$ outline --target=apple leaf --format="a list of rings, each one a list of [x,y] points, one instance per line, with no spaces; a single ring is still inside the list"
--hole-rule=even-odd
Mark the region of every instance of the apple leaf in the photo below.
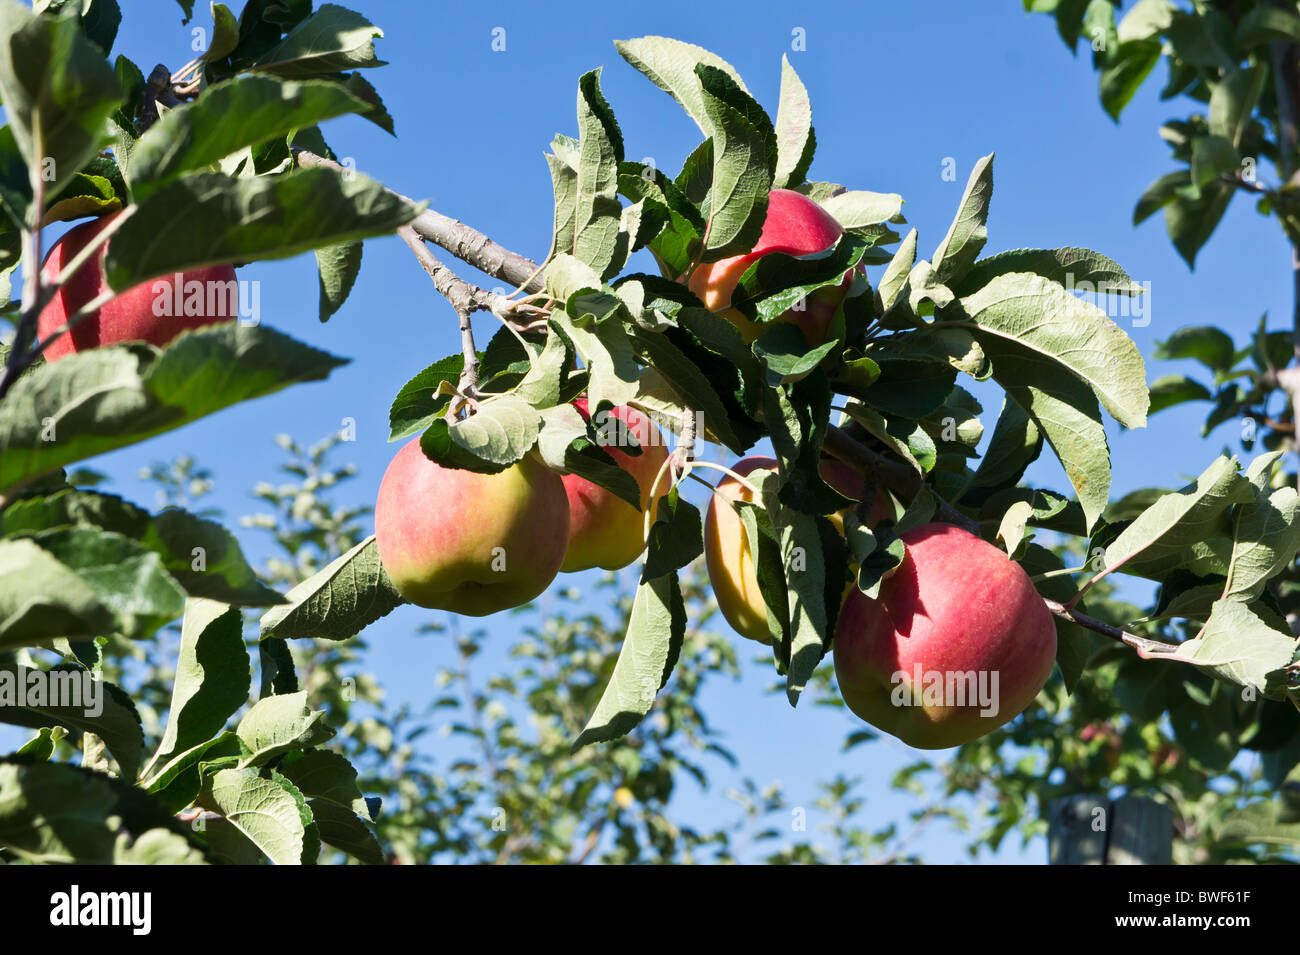
[[[274,48],[262,55],[251,69],[286,76],[306,76],[362,68],[371,68],[385,65],[375,54],[374,39],[384,36],[382,31],[360,14],[334,4],[323,4],[318,10],[294,26]]]
[[[494,396],[479,402],[477,410],[466,418],[450,422],[444,417],[435,418],[420,439],[421,448],[430,459],[446,467],[458,467],[482,473],[499,473],[522,459],[536,444],[541,427],[540,413],[521,398],[507,394]]]
[[[1276,846],[1293,850],[1300,846],[1300,823],[1288,809],[1282,800],[1265,800],[1248,805],[1234,812],[1226,818],[1216,834],[1218,843],[1223,845],[1242,844],[1260,844]]]
[[[54,169],[59,174],[45,183],[47,201],[52,199],[75,180],[72,174],[83,167],[105,143],[107,121],[123,98],[116,76],[101,52],[83,33],[75,12],[71,8],[56,16],[36,16],[20,2],[0,2],[0,91],[10,135],[29,170]]]
[[[737,499],[726,505],[734,508],[744,528],[750,558],[754,561],[755,573],[767,618],[768,634],[767,642],[773,646],[779,669],[788,665],[791,636],[789,618],[788,595],[779,542],[769,514],[765,509],[753,503]],[[762,485],[763,471],[751,471],[747,477],[751,482]]]
[[[974,292],[986,286],[997,276],[1012,273],[1034,273],[1070,289],[1122,295],[1140,295],[1145,290],[1115,262],[1102,254],[1084,248],[1066,247],[1055,249],[1015,249],[977,260],[956,286],[959,295]]]
[[[348,639],[404,602],[390,581],[379,559],[373,534],[287,593],[287,604],[271,609],[261,617],[261,634],[264,639],[272,636],[283,639],[303,638],[341,640]]]
[[[544,462],[553,470],[575,474],[611,492],[641,511],[641,491],[636,479],[610,456],[593,436],[590,425],[570,403],[542,410],[542,429],[538,439],[538,451]]]
[[[1114,571],[1140,556],[1144,564],[1176,558],[1193,545],[1219,536],[1225,510],[1232,505],[1251,501],[1254,497],[1252,484],[1240,475],[1237,459],[1221,455],[1191,484],[1179,491],[1162,495],[1126,527],[1105,547],[1104,558],[1106,572]]]
[[[670,178],[650,165],[625,162],[619,165],[619,191],[634,201],[644,203],[643,216],[667,216],[666,220],[648,241],[648,245],[668,277],[675,279],[683,275],[701,251],[705,223],[698,210]]]
[[[931,258],[931,264],[938,282],[945,285],[960,277],[971,267],[987,239],[987,219],[993,184],[992,171],[993,153],[977,161],[972,170],[956,216],[948,231]]]
[[[252,769],[220,769],[206,779],[197,804],[221,815],[227,823],[277,865],[312,864],[319,853],[319,834],[306,800],[297,788],[276,771],[264,777]]]
[[[187,171],[204,169],[233,153],[341,115],[366,111],[369,106],[338,83],[314,80],[297,81],[262,75],[244,75],[214,84],[192,103],[168,110],[137,141],[131,157],[132,192],[137,202],[142,200],[153,191]]]
[[[1236,361],[1234,342],[1228,334],[1215,326],[1185,326],[1177,330],[1166,340],[1158,343],[1153,356],[1158,360],[1189,359],[1195,360],[1217,374],[1230,370]]]
[[[773,167],[776,161],[776,136],[770,120],[753,99],[722,70],[705,65],[697,67],[704,105],[712,125],[713,156],[712,177],[708,200],[708,227],[705,237],[705,259],[710,261],[749,251],[758,240],[765,219]]]
[[[649,392],[653,401],[655,377],[667,387],[669,394],[662,396],[681,408],[702,418],[710,436],[737,454],[742,454],[753,442],[753,438],[746,442],[735,430],[726,406],[718,394],[713,382],[689,356],[667,335],[637,330],[634,336],[636,350],[647,364],[652,366],[653,376],[648,376],[643,380],[651,383],[650,387],[643,386],[637,395],[638,401]],[[680,417],[663,423],[675,430],[680,427],[681,421]]]
[[[368,821],[376,821],[369,802],[362,794],[357,783],[357,772],[347,758],[337,753],[321,749],[316,749],[289,757],[281,767],[282,774],[297,786],[304,795],[311,798],[330,802]]]
[[[464,354],[457,353],[439,360],[421,371],[407,382],[400,390],[391,405],[389,415],[390,429],[389,442],[419,433],[426,429],[438,415],[444,413],[451,398],[450,394],[441,389],[442,384],[457,385],[464,366]]]
[[[228,719],[246,703],[251,685],[251,664],[243,636],[242,616],[237,608],[211,600],[191,599],[186,605],[166,729],[150,765],[165,764],[180,754],[220,734]]]
[[[959,300],[959,307],[944,310],[941,319],[957,321],[970,328],[988,353],[991,339],[1004,339],[1033,354],[1033,361],[1057,367],[1052,376],[1066,370],[1086,383],[1120,424],[1133,428],[1145,426],[1149,400],[1143,359],[1134,342],[1099,308],[1073,296],[1056,283],[1032,273],[1007,273],[996,276],[980,290]],[[994,375],[1005,384],[994,361]]]
[[[802,309],[808,297],[819,288],[840,285],[847,273],[858,265],[869,246],[863,240],[850,236],[841,239],[833,249],[820,256],[796,257],[777,252],[763,255],[748,266],[738,281],[732,296],[731,306],[751,316],[757,315],[759,322],[771,322],[792,309]]]
[[[172,507],[154,516],[117,496],[70,488],[61,488],[47,495],[31,495],[17,499],[0,516],[0,533],[7,537],[28,536],[60,526],[90,526],[123,534],[160,555],[167,570],[190,594],[242,605],[265,605],[280,602],[281,596],[258,581],[255,573],[245,560],[236,539],[220,525]]]
[[[777,118],[775,125],[778,147],[778,155],[773,184],[773,188],[791,188],[802,184],[813,159],[816,142],[810,99],[806,88],[791,65],[787,56],[782,54],[782,74]]]
[[[862,230],[875,225],[901,219],[902,195],[881,193],[862,190],[849,190],[826,198],[820,203],[839,223],[847,231]]]
[[[903,240],[888,265],[880,280],[878,290],[883,308],[887,311],[892,308],[906,287],[907,279],[915,264],[918,232],[914,227]]]
[[[571,246],[575,257],[592,267],[593,271],[603,276],[622,267],[616,253],[622,208],[618,198],[618,164],[623,161],[623,139],[613,113],[600,88],[600,69],[583,74],[579,82],[578,120],[581,137],[579,141],[574,225],[575,233]]]
[[[1205,626],[1198,636],[1179,645],[1178,657],[1202,667],[1220,679],[1235,685],[1253,688],[1270,696],[1281,698],[1285,692],[1275,683],[1296,653],[1296,639],[1281,617],[1274,622],[1265,618],[1257,608],[1236,600],[1222,600],[1215,603]]]
[[[652,707],[657,694],[669,677],[684,638],[686,623],[686,613],[676,574],[671,573],[638,583],[624,641],[600,700],[585,727],[572,744],[571,753],[593,742],[604,742],[620,738],[637,726]]]
[[[791,636],[788,654],[787,697],[792,706],[796,705],[802,692],[830,644],[831,631],[826,596],[827,569],[818,517],[797,511],[782,503],[774,481],[765,481],[762,487],[764,504],[778,539],[786,579]]]
[[[340,309],[347,299],[359,274],[362,262],[363,243],[359,240],[315,248],[320,294],[318,318],[323,324]]]
[[[703,553],[701,514],[694,505],[681,497],[675,486],[666,494],[658,498],[655,507],[655,519],[651,525],[646,557],[641,576],[642,581],[655,579],[680,570],[688,565]]]
[[[356,172],[313,166],[286,175],[233,178],[217,173],[188,173],[148,194],[111,240],[104,261],[104,276],[111,288],[121,291],[152,278],[207,265],[290,257],[309,250],[390,233],[415,218],[422,208],[394,195],[378,183]]]
[[[269,329],[229,323],[185,332],[161,351],[146,345],[101,347],[36,367],[15,384],[0,409],[0,490],[23,485],[41,474],[85,458],[146,439],[236,403],[269,394],[296,382],[322,379],[344,361]]]
[[[578,169],[581,159],[580,145],[578,141],[558,133],[551,143],[551,152],[545,155],[552,181],[554,200],[553,231],[551,249],[545,261],[549,264],[558,254],[573,255],[577,232],[579,180]]]
[[[264,765],[275,757],[291,751],[315,746],[332,737],[335,731],[322,722],[326,711],[309,709],[306,690],[295,693],[262,698],[251,707],[240,721],[235,731],[243,747],[244,754],[241,760],[241,768]]]
[[[1234,525],[1234,543],[1226,581],[1222,594],[1225,598],[1249,603],[1260,596],[1269,580],[1293,563],[1300,546],[1300,497],[1293,486],[1288,485],[1272,490],[1269,481],[1273,467],[1284,452],[1278,451],[1255,458],[1245,476],[1254,489],[1255,500],[1241,505],[1237,510]]]
[[[624,59],[677,101],[697,124],[706,137],[713,134],[713,120],[696,73],[697,65],[704,64],[725,72],[741,90],[745,90],[743,82],[732,66],[711,52],[698,46],[662,36],[647,36],[615,43],[617,50]]]
[[[79,667],[66,664],[42,671],[47,686],[58,690],[60,699],[46,698],[34,702],[29,694],[25,706],[18,705],[19,699],[9,694],[34,670],[27,667],[0,664],[0,722],[32,728],[61,726],[93,734],[101,739],[116,760],[122,780],[134,781],[139,770],[144,743],[141,719],[131,698],[115,684],[102,680],[101,676]],[[93,705],[94,696],[84,695],[79,699],[67,695],[70,681],[83,688],[92,683],[99,700]]]
[[[1042,434],[1026,410],[1015,400],[1009,397],[1004,399],[1003,406],[988,445],[978,466],[969,483],[970,488],[992,488],[1017,483],[1023,475],[1025,470],[1041,453],[1043,442]]]

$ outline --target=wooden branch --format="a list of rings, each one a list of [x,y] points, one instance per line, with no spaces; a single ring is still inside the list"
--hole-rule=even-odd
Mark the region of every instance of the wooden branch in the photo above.
[[[430,209],[425,209],[410,225],[416,234],[440,247],[482,272],[527,292],[541,291],[540,268],[537,263],[508,249],[461,222]],[[295,150],[297,162],[300,166],[322,166],[346,172],[340,164],[305,150]],[[388,189],[391,194],[417,205],[415,200]]]

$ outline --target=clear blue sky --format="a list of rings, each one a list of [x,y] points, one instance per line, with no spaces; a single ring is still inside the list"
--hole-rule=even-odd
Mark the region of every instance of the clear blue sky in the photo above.
[[[904,214],[920,231],[920,252],[928,256],[947,228],[974,160],[997,151],[988,253],[1018,247],[1085,246],[1106,253],[1152,289],[1149,326],[1127,329],[1148,359],[1148,379],[1186,368],[1149,361],[1154,344],[1184,324],[1216,323],[1242,335],[1265,312],[1288,315],[1288,251],[1276,229],[1238,201],[1191,273],[1169,244],[1159,215],[1134,230],[1131,209],[1147,183],[1173,167],[1156,128],[1186,106],[1160,103],[1148,86],[1116,126],[1102,112],[1086,53],[1072,60],[1047,17],[1026,15],[1018,0],[929,0],[813,4],[662,2],[646,4],[425,3],[347,0],[387,30],[378,51],[392,65],[371,74],[398,126],[396,141],[359,119],[343,118],[326,128],[331,144],[363,172],[472,224],[519,252],[541,258],[549,243],[552,198],[543,151],[555,131],[574,134],[576,78],[585,70],[604,65],[603,87],[622,124],[629,158],[653,157],[659,167],[674,170],[697,141],[697,129],[671,100],[620,59],[612,41],[655,32],[709,47],[731,62],[774,114],[783,52],[788,54],[811,93],[819,147],[810,177],[905,196]],[[454,316],[398,239],[367,242],[362,275],[346,307],[325,327],[317,322],[313,257],[248,267],[240,277],[261,279],[264,322],[354,361],[326,383],[296,387],[92,462],[112,476],[114,490],[150,505],[153,493],[135,478],[139,466],[189,452],[216,472],[214,503],[232,517],[258,509],[247,491],[259,480],[275,480],[278,431],[310,443],[353,417],[359,439],[344,452],[362,471],[344,496],[370,504],[394,445],[386,444],[387,407],[402,382],[435,359],[459,349]],[[760,782],[781,779],[793,797],[812,803],[813,781],[841,771],[866,778],[872,826],[917,806],[888,792],[889,775],[912,755],[900,742],[878,742],[839,754],[851,718],[808,706],[795,710],[764,692],[772,673],[752,666],[741,683],[712,686],[705,706],[747,773]],[[1204,405],[1162,413],[1143,433],[1110,429],[1116,493],[1151,484],[1174,485],[1200,472],[1233,435],[1233,424],[1201,441]],[[410,636],[429,612],[407,607],[372,627],[373,664],[390,695],[422,703],[432,696],[432,673],[453,660],[450,645]],[[175,69],[193,54],[174,0],[131,0],[117,45],[147,72],[156,61]],[[685,781],[682,810],[700,821],[731,815],[721,800],[731,774],[718,764],[713,789],[702,794]],[[964,861],[958,840],[938,830],[916,844],[929,861]],[[1044,861],[1042,843],[1005,849],[997,861]],[[1066,489],[1058,467],[1040,462],[1029,479]],[[267,553],[263,537],[241,530],[245,551],[258,561]],[[509,620],[489,621],[499,647],[511,637]],[[940,177],[946,156],[957,161],[958,182]],[[505,28],[506,51],[491,49],[496,27]],[[790,49],[794,30],[806,36],[806,52]],[[986,405],[986,430],[991,430],[998,404]]]

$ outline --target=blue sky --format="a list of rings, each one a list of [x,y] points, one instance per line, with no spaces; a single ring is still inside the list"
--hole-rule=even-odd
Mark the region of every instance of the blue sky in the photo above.
[[[544,150],[555,131],[575,134],[576,81],[581,72],[604,65],[603,87],[622,124],[628,158],[653,157],[657,166],[674,171],[697,141],[698,131],[678,106],[618,57],[612,40],[660,32],[709,47],[735,65],[759,100],[775,113],[782,53],[787,53],[811,93],[819,147],[810,177],[905,196],[904,214],[920,233],[920,253],[928,256],[948,226],[974,160],[997,151],[987,253],[1018,247],[1083,246],[1105,252],[1151,289],[1148,326],[1127,328],[1148,360],[1148,379],[1188,368],[1149,359],[1155,343],[1185,324],[1220,324],[1240,338],[1266,310],[1284,322],[1289,312],[1288,251],[1277,229],[1238,200],[1191,273],[1169,244],[1159,215],[1134,230],[1131,209],[1147,183],[1173,167],[1156,128],[1188,107],[1158,102],[1155,83],[1142,90],[1117,127],[1102,112],[1087,55],[1070,58],[1048,17],[1026,15],[1017,0],[927,0],[802,4],[659,2],[653,4],[415,3],[392,0],[348,0],[387,31],[377,49],[392,65],[371,74],[398,126],[396,141],[360,119],[342,118],[325,129],[336,152],[354,159],[358,169],[536,259],[548,251],[552,208]],[[395,446],[386,444],[388,403],[408,377],[459,347],[454,316],[399,239],[367,242],[363,272],[348,304],[324,327],[316,319],[316,279],[312,256],[249,266],[240,277],[260,280],[265,323],[353,361],[325,383],[299,386],[92,462],[113,477],[113,490],[150,505],[154,497],[135,477],[139,466],[189,452],[216,473],[215,503],[231,517],[258,509],[248,490],[259,480],[276,480],[274,434],[284,431],[307,443],[355,418],[358,441],[342,450],[362,471],[342,496],[370,504]],[[914,755],[897,741],[876,742],[839,754],[852,718],[806,705],[795,710],[766,692],[771,668],[754,666],[738,684],[716,684],[705,694],[706,709],[749,775],[761,782],[780,779],[797,802],[814,798],[813,781],[841,772],[865,778],[871,827],[919,805],[888,792],[889,775]],[[1235,424],[1201,440],[1204,405],[1164,411],[1145,432],[1110,432],[1116,494],[1147,485],[1177,485],[1198,473],[1235,437]],[[433,673],[454,659],[451,646],[411,635],[430,613],[408,606],[371,628],[372,662],[390,695],[422,703],[431,697]],[[174,0],[131,0],[117,47],[147,71],[157,61],[175,69],[194,54]],[[702,822],[732,815],[722,795],[731,776],[718,764],[713,789],[703,794],[685,782],[681,811]],[[915,844],[928,861],[963,861],[960,841],[936,829]],[[1058,466],[1040,461],[1028,476],[1039,485],[1066,487]],[[995,861],[1045,861],[1045,847],[1038,842],[1022,852],[1012,844]],[[258,561],[268,552],[262,535],[240,531],[247,554]],[[501,646],[513,635],[507,619],[487,622]],[[949,157],[958,165],[956,183],[940,175]],[[504,29],[505,51],[491,48],[496,28]],[[999,404],[985,406],[986,431],[991,429]],[[490,318],[479,317],[481,343],[493,329]],[[791,49],[796,34],[806,39],[806,51]]]

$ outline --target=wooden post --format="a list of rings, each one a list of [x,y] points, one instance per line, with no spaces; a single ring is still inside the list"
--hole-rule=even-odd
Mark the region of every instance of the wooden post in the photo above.
[[[1125,796],[1113,801],[1098,796],[1076,795],[1055,800],[1048,806],[1048,843],[1049,865],[1167,865],[1172,863],[1173,817],[1169,807],[1145,798]]]

